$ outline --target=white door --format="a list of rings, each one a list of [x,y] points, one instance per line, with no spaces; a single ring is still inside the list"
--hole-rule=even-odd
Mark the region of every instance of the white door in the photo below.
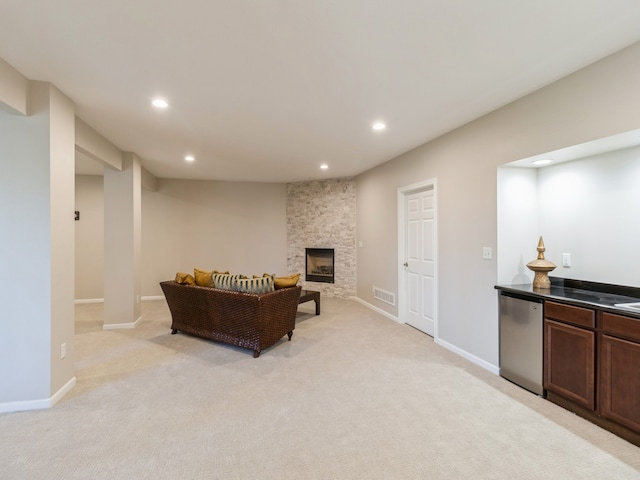
[[[404,316],[406,323],[434,337],[436,288],[436,275],[435,255],[436,251],[435,206],[434,189],[432,187],[415,193],[410,193],[405,196],[405,253],[406,259],[405,263],[406,309]]]

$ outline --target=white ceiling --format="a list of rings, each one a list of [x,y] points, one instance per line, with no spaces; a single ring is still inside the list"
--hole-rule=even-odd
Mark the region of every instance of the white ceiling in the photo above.
[[[30,79],[51,81],[75,102],[77,115],[122,150],[136,152],[144,166],[157,177],[282,182],[356,175],[640,40],[640,3],[636,0],[303,0],[222,1],[218,0],[116,0],[97,2],[82,0],[2,0],[0,19],[0,56]],[[161,113],[149,105],[154,96],[166,97],[171,106]],[[370,125],[380,119],[389,125],[384,132],[373,132]],[[187,153],[197,158],[191,165],[182,160]],[[321,162],[329,165],[327,172],[319,169]]]

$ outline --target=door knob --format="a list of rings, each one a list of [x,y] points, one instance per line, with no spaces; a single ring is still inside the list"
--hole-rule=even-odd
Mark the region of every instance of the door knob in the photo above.
[[[406,262],[402,265],[404,265],[404,267],[408,267],[408,262]]]

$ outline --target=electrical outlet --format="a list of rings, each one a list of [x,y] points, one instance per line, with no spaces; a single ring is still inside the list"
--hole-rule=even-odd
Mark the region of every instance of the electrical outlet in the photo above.
[[[60,347],[60,358],[63,359],[66,357],[66,343],[62,343]]]
[[[563,253],[562,256],[562,266],[565,267],[571,267],[571,254],[569,253]]]

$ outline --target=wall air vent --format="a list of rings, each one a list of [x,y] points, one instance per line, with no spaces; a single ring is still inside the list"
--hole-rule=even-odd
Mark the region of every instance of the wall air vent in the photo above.
[[[373,286],[374,297],[379,300],[391,305],[395,306],[395,294],[391,292],[386,291],[375,286]]]

